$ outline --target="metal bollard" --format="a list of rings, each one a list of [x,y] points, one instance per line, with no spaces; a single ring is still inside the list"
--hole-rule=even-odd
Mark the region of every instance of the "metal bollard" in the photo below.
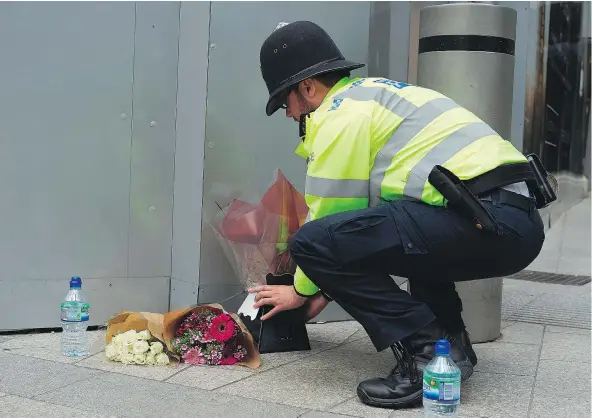
[[[423,8],[420,12],[418,71],[417,84],[441,92],[472,112],[492,127],[500,135],[510,141],[514,72],[514,55],[517,17],[516,11],[508,7],[479,3],[456,3]],[[501,278],[456,283],[456,287],[463,302],[463,317],[472,341],[476,343],[495,340],[501,336],[501,307],[503,282]]]

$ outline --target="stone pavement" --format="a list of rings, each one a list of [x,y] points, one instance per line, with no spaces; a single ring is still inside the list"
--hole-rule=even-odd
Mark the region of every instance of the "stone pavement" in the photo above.
[[[309,418],[352,417],[422,417],[419,409],[395,411],[366,407],[358,401],[355,392],[356,383],[365,378],[387,374],[393,365],[393,357],[388,351],[377,354],[358,322],[347,321],[323,324],[309,324],[309,334],[313,348],[310,352],[263,354],[261,368],[255,372],[236,366],[187,366],[163,367],[128,366],[106,362],[102,351],[104,331],[91,332],[93,355],[81,360],[66,359],[59,354],[59,333],[0,336],[0,416],[13,417],[204,417],[305,417]],[[504,321],[502,338],[495,342],[475,345],[479,360],[475,374],[463,385],[460,417],[537,417],[590,417],[590,345],[590,327],[573,328],[509,321]],[[536,301],[548,304],[590,307],[590,286],[565,286],[506,280],[504,294],[505,311],[518,312]]]
[[[587,197],[555,220],[551,228],[547,231],[544,245],[539,256],[528,268],[529,270],[570,275],[591,275],[591,198]]]
[[[62,357],[59,353],[59,333],[19,335],[0,335],[0,417],[35,418],[70,417],[84,418],[113,417],[275,417],[335,418],[340,417],[421,417],[421,409],[394,411],[367,407],[358,401],[355,392],[357,382],[366,378],[387,374],[394,364],[391,352],[377,353],[358,323],[346,321],[308,325],[312,348],[309,352],[268,354],[262,356],[262,367],[255,371],[235,366],[187,366],[164,367],[128,366],[106,362],[103,351],[104,331],[91,332],[93,355],[81,360]],[[504,279],[502,337],[495,342],[475,345],[479,360],[475,373],[463,386],[459,416],[469,418],[544,418],[589,417],[591,393],[590,285],[570,286]],[[590,198],[573,208],[553,224],[540,257],[528,269],[554,273],[590,275]]]

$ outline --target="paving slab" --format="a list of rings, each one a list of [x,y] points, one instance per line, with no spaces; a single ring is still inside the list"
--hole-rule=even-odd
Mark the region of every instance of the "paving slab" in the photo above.
[[[350,415],[344,415],[327,412],[314,411],[310,411],[301,416],[301,418],[349,418],[352,416]]]
[[[248,377],[252,376],[253,372],[243,366],[213,366],[202,365],[189,367],[166,381],[169,383],[209,390],[212,390]]]
[[[590,338],[591,334],[591,330],[578,328],[563,327],[557,326],[553,326],[549,325],[545,327],[545,332],[549,333],[570,334],[575,334],[584,335],[588,337],[588,339]]]
[[[106,359],[104,352],[100,352],[77,363],[78,366],[110,372],[124,374],[149,379],[162,381],[189,367],[185,364],[177,364],[166,366],[129,365],[110,361]]]
[[[591,345],[589,336],[580,334],[563,334],[546,332],[543,339],[542,351],[540,356],[541,360],[545,360],[578,361],[582,363],[588,363],[588,370],[591,359]]]
[[[228,394],[239,393],[244,396],[265,401],[281,403],[298,407],[303,407],[315,410],[324,410],[349,399],[355,395],[355,389],[359,381],[369,378],[388,374],[393,364],[385,361],[379,355],[350,350],[345,350],[339,347],[303,359],[295,363],[287,364],[254,376],[220,388],[215,392]]]
[[[95,377],[103,372],[81,368],[71,365],[28,357],[3,353],[0,352],[0,370],[2,374],[0,377],[0,391],[10,394],[27,397],[31,397],[76,382]]]
[[[502,337],[497,342],[510,343],[523,344],[540,345],[543,337],[544,326],[539,324],[515,323],[506,327],[502,331]]]
[[[459,418],[476,418],[480,417],[495,418],[527,418],[529,401],[534,380],[534,376],[521,376],[501,374],[475,372],[471,378],[461,386],[461,404],[459,411]]]
[[[44,394],[36,399],[75,408],[82,407],[87,410],[127,417],[140,417],[183,416],[201,418],[221,417],[226,418],[247,417],[260,418],[295,418],[308,411],[303,408],[297,408],[235,396],[237,392],[230,394],[223,394],[130,376],[111,373],[104,373],[96,378],[88,380]]]
[[[335,344],[311,340],[310,342],[311,350],[307,351],[288,352],[278,353],[267,353],[261,355],[261,365],[258,369],[254,370],[254,373],[262,372],[290,363],[300,360],[309,356],[314,355],[335,347]]]
[[[581,417],[589,417],[591,408],[590,401],[590,364],[568,361],[541,360],[534,388],[530,417],[534,418]]]
[[[393,411],[388,409],[379,408],[368,406],[364,404],[355,396],[355,397],[330,409],[330,413],[331,412],[339,414],[343,414],[351,416],[369,418],[389,418]]]
[[[82,360],[84,358],[63,356],[60,351],[60,343],[61,333],[57,332],[41,333],[19,335],[0,343],[0,350],[7,353],[42,359],[58,362],[72,364]],[[104,350],[104,345],[105,331],[89,331],[87,334],[89,351],[89,355],[93,355]]]
[[[336,344],[341,344],[363,327],[356,321],[341,321],[339,322],[335,322],[319,324],[307,324],[307,328],[310,340],[326,342]]]
[[[4,342],[8,341],[16,337],[14,336],[16,335],[0,335],[0,344]]]
[[[534,376],[536,372],[540,349],[540,346],[535,345],[494,342],[474,345],[474,349],[478,358],[478,362],[475,367],[475,371],[482,372],[504,374],[520,376]]]
[[[2,411],[2,416],[8,417],[29,418],[110,418],[110,416],[94,412],[85,411],[78,408],[73,408],[57,405],[12,395],[10,395],[0,399],[0,411]]]

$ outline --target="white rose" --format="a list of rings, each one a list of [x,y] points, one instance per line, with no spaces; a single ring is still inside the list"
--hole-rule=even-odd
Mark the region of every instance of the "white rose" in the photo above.
[[[130,364],[134,363],[134,354],[130,353],[125,353],[121,358],[121,362],[125,364]]]
[[[119,354],[117,347],[111,344],[110,344],[106,346],[105,353],[108,360],[116,361]]]
[[[139,340],[134,343],[133,348],[133,353],[136,354],[140,354],[144,353],[148,351],[150,347],[148,343],[149,342],[147,342],[143,340]]]
[[[146,363],[146,356],[143,354],[134,354],[133,359],[136,364],[142,365]]]
[[[112,337],[111,344],[117,345],[121,344],[122,340],[122,336],[121,334],[117,334]]]
[[[145,330],[138,333],[138,337],[139,339],[147,341],[151,339],[152,337],[149,331],[150,330]]]
[[[161,342],[156,341],[158,342],[155,342],[151,343],[150,348],[151,353],[155,355],[155,356],[160,353],[162,353],[164,348]]]
[[[130,346],[134,344],[138,339],[137,334],[135,330],[130,330],[123,334],[122,339],[122,344],[126,346]]]
[[[150,352],[147,352],[149,353],[146,353],[146,364],[150,365],[154,365],[156,364],[156,360],[154,355]]]
[[[168,356],[164,353],[159,353],[155,358],[157,366],[158,365],[165,365],[169,364],[169,360]]]

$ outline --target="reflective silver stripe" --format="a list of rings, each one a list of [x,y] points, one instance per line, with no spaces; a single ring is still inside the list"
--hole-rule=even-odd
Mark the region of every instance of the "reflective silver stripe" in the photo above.
[[[358,180],[346,179],[340,180],[306,176],[305,193],[324,198],[368,198],[368,180]]]
[[[335,99],[340,99],[347,98],[358,101],[375,101],[380,105],[400,117],[405,118],[418,109],[418,107],[395,93],[384,88],[378,87],[371,87],[357,86],[334,96]]]
[[[430,172],[436,164],[443,164],[464,148],[479,139],[488,136],[498,134],[488,125],[481,122],[477,122],[465,126],[459,129],[444,139],[436,145],[419,161],[415,165],[410,172],[404,190],[404,194],[417,199],[421,199],[425,184]]]
[[[393,133],[376,155],[374,163],[370,173],[370,206],[375,206],[380,203],[381,189],[382,182],[384,181],[386,171],[390,166],[395,155],[399,152],[419,133],[443,113],[449,110],[460,107],[454,101],[448,98],[437,98],[426,103],[414,112],[409,115],[405,119]]]

